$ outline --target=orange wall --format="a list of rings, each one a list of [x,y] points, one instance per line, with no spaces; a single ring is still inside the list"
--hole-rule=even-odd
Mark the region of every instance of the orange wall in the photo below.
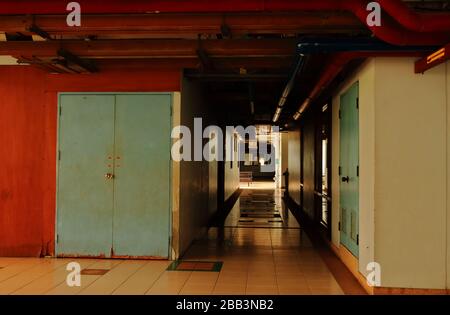
[[[132,69],[128,70],[108,69],[97,74],[81,75],[54,75],[30,66],[0,66],[0,256],[35,256],[52,255],[54,251],[56,178],[57,92],[161,92],[180,91],[181,70],[177,69],[158,70]]]

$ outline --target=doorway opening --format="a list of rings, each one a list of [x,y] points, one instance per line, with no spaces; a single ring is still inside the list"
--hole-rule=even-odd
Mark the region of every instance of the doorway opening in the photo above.
[[[330,101],[317,110],[316,123],[316,161],[315,198],[315,213],[316,221],[321,229],[326,235],[328,239],[331,239],[331,110]]]
[[[256,139],[239,139],[244,142],[245,153],[243,154],[244,160],[239,162],[240,186],[241,189],[270,189],[281,188],[282,183],[281,156],[281,140],[280,133],[272,129],[271,125],[258,125],[256,128]],[[261,152],[267,152],[266,156],[262,155]],[[267,146],[263,149],[261,146]],[[268,169],[264,169],[265,165]],[[268,167],[270,165],[273,167]]]

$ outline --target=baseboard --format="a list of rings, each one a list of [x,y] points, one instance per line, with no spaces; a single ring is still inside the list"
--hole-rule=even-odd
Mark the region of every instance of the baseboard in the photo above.
[[[406,288],[402,288],[382,287],[375,287],[374,290],[374,295],[448,295],[450,294],[450,290],[444,289],[428,289]]]
[[[359,272],[359,262],[357,258],[351,254],[351,252],[343,246],[337,246],[331,242],[328,241],[327,243],[336,256],[340,259],[356,279],[366,292],[370,295],[374,295],[374,287],[369,286],[365,276]]]

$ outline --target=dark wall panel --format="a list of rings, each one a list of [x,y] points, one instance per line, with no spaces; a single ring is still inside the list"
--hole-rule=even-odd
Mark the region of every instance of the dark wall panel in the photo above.
[[[303,182],[304,186],[303,199],[303,208],[305,212],[309,215],[311,219],[314,217],[314,204],[315,196],[314,198],[315,180],[315,128],[313,120],[308,120],[304,126],[303,131],[304,131],[303,138],[304,143],[303,170]]]
[[[289,182],[289,195],[299,206],[301,203],[301,197],[300,199],[301,189],[300,185],[301,181],[301,135],[299,130],[295,131],[289,131],[288,152],[288,160]]]

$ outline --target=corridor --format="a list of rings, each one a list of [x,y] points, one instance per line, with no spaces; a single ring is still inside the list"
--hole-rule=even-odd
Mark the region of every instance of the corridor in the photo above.
[[[223,227],[214,227],[209,230],[207,237],[194,243],[180,262],[175,263],[168,261],[78,259],[0,258],[0,294],[80,294],[84,295],[97,294],[159,294],[206,295],[210,294],[225,295],[273,295],[344,294],[342,289],[291,213],[286,209],[282,200],[282,191],[259,186],[252,189],[245,189],[231,211]],[[82,268],[81,287],[69,287],[66,283],[66,278],[69,273],[66,269],[67,264],[73,261],[79,262]],[[219,267],[212,271],[206,271],[209,264],[203,262],[214,263]]]
[[[0,295],[176,295],[175,300],[189,294],[206,296],[237,295],[293,295],[297,306],[302,295],[446,295],[450,294],[450,37],[450,1],[370,0],[251,0],[208,1],[200,0],[94,0],[60,1],[0,0]]]

